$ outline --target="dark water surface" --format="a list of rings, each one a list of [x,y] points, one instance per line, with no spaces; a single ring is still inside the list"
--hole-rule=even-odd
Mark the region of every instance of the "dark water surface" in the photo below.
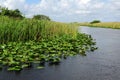
[[[97,46],[100,48],[94,52],[87,52],[87,56],[84,57],[79,55],[78,56],[70,57],[65,60],[63,60],[60,64],[60,65],[46,66],[44,69],[38,70],[34,68],[22,70],[21,72],[9,72],[4,69],[1,71],[0,72],[0,80],[120,80],[120,30],[113,29],[95,28],[85,27],[83,27],[80,29],[79,30],[85,33],[91,34],[94,39],[96,39],[97,42]]]

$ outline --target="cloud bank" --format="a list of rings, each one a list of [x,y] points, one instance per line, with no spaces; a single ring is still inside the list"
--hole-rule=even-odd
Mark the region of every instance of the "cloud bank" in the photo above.
[[[95,19],[98,19],[102,21],[120,21],[120,0],[41,0],[37,1],[37,3],[33,2],[36,0],[32,0],[30,1],[34,1],[30,4],[29,2],[30,0],[0,0],[0,5],[6,7],[8,7],[10,9],[18,9],[27,17],[31,17],[36,14],[44,14],[49,16],[52,20],[64,22],[86,22],[91,21]]]

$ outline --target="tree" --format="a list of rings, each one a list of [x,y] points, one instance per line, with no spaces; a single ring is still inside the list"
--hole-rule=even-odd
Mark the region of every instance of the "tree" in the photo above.
[[[17,9],[13,10],[9,10],[9,9],[4,7],[0,7],[0,15],[5,16],[7,16],[15,18],[23,18],[22,13]]]
[[[100,23],[102,21],[98,20],[92,20],[94,21],[90,22],[91,24],[96,23]]]
[[[23,17],[21,12],[17,9],[16,9],[11,13],[14,13],[10,16],[14,15],[12,16],[16,17],[21,17],[22,18]]]
[[[34,14],[33,19],[43,20],[47,20],[50,21],[51,20],[48,16],[42,15],[35,15]]]

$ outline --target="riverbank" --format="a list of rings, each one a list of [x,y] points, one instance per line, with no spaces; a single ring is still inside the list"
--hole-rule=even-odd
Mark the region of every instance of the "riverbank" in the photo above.
[[[103,22],[99,23],[92,23],[94,24],[88,23],[81,23],[78,25],[82,26],[86,26],[95,27],[107,28],[120,29],[120,22]]]

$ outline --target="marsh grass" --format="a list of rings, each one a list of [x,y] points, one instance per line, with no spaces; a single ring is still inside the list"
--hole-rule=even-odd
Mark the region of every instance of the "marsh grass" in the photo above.
[[[120,22],[103,22],[101,23],[96,23],[92,24],[88,23],[80,23],[81,26],[85,26],[98,27],[107,28],[120,29]]]
[[[50,21],[39,20],[29,19],[17,20],[11,19],[7,17],[0,16],[0,43],[12,42],[19,41],[30,41],[28,40],[40,41],[42,39],[48,39],[62,36],[63,35],[71,36],[71,37],[75,38],[77,33],[77,29],[75,25],[73,23],[73,25],[65,23],[56,22]]]

